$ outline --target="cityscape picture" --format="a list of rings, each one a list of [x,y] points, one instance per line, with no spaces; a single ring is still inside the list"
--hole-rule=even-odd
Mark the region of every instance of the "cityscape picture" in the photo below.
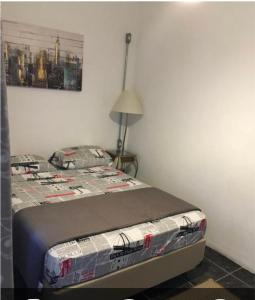
[[[6,73],[6,81],[8,85],[67,90],[81,91],[82,87],[83,50],[83,35],[31,25],[8,21],[3,21],[2,31],[4,44],[4,53]]]

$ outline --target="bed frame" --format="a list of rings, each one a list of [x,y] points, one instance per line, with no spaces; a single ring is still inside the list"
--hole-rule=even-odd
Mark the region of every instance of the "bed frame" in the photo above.
[[[179,275],[193,269],[195,267],[201,262],[204,256],[205,244],[205,239],[203,239],[194,244],[159,257],[152,258],[148,260],[106,275],[102,277],[72,286],[59,289],[52,289],[45,281],[44,285],[45,287],[42,294],[41,300],[60,300],[79,299],[88,300],[92,299],[111,300],[116,300],[123,299],[143,290],[150,288]]]

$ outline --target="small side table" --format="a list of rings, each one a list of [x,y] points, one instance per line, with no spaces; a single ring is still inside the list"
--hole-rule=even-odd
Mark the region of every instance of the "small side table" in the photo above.
[[[134,166],[135,170],[134,178],[135,177],[137,176],[138,168],[138,162],[137,157],[136,155],[126,151],[125,150],[123,154],[121,153],[117,153],[116,150],[107,150],[106,152],[110,155],[112,159],[116,164],[116,168],[123,171],[123,172],[127,173],[127,168],[131,166],[131,165]]]

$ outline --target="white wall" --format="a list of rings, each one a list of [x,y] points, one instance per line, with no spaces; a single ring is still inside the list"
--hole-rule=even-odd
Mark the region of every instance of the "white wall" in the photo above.
[[[133,41],[131,45],[128,70],[127,86],[133,86],[134,58],[134,51],[135,45],[138,7],[127,3],[90,3],[40,2],[36,3],[30,2],[2,3],[2,19],[16,21],[79,33],[84,35],[84,55],[83,88],[82,92],[63,91],[32,88],[8,87],[8,100],[10,120],[11,142],[11,148],[12,154],[25,153],[31,152],[47,156],[60,147],[81,144],[98,144],[107,148],[115,147],[118,133],[118,125],[108,116],[114,102],[121,91],[124,55],[124,34],[129,31],[133,33]]]
[[[249,269],[255,271],[254,247],[255,188],[255,26],[255,3],[167,3],[144,5],[137,51],[136,68],[136,89],[142,97],[145,111],[143,118],[130,128],[129,137],[129,149],[139,154],[140,162],[139,177],[152,184],[191,202],[205,211],[208,217],[208,244]]]

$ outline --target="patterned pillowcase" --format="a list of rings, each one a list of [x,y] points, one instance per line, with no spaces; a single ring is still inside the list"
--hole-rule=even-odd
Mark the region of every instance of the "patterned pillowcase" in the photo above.
[[[48,161],[56,167],[64,169],[80,169],[85,168],[105,165],[109,165],[112,161],[110,155],[104,150],[98,146],[87,145],[85,146],[78,146],[74,147],[64,148],[55,152]]]
[[[54,166],[53,166],[46,160],[41,156],[37,155],[29,154],[25,154],[23,155],[11,156],[11,174],[14,175],[18,175],[31,173],[46,172],[54,171],[56,170]]]

